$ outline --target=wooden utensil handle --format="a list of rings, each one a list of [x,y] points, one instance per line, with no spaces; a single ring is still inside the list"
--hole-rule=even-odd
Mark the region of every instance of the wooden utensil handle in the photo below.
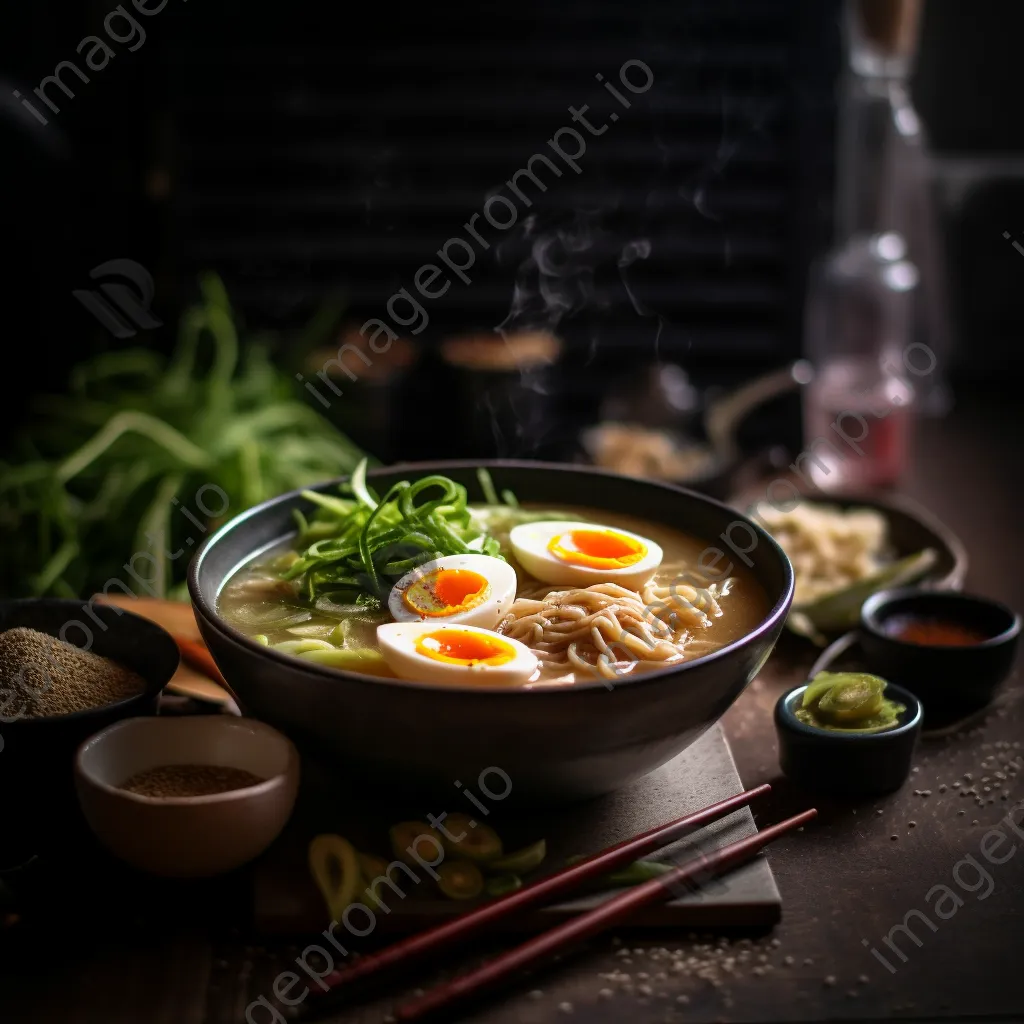
[[[188,638],[178,635],[174,635],[174,639],[184,660],[191,666],[207,675],[225,689],[235,702],[239,704],[237,696],[225,680],[208,648],[202,644]]]

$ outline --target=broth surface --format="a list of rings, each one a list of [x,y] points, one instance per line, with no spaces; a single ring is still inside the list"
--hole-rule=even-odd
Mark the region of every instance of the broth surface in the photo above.
[[[264,635],[271,644],[308,638],[327,639],[342,623],[345,647],[377,649],[376,627],[392,620],[386,609],[377,613],[365,609],[327,610],[313,608],[294,595],[292,588],[271,579],[265,566],[292,549],[287,541],[278,550],[263,554],[245,566],[225,583],[217,602],[219,614],[231,625],[250,636]],[[571,518],[630,531],[654,541],[663,548],[664,558],[653,579],[656,584],[693,583],[702,579],[694,567],[709,543],[681,531],[637,517],[580,506],[560,506],[559,510]],[[764,620],[769,609],[766,595],[747,567],[735,562],[727,591],[717,599],[722,613],[712,618],[709,625],[699,631],[699,652],[688,653],[683,660],[693,661],[746,635]],[[507,545],[507,536],[495,529],[494,536],[501,542],[503,554],[516,571],[518,580],[517,595],[563,590],[567,587],[541,583],[517,565]],[[541,670],[526,686],[566,685],[597,680],[598,675],[576,671],[556,671],[542,663]],[[629,675],[665,667],[665,662],[638,660],[629,671]],[[373,669],[374,674],[392,676],[386,668]],[[525,502],[523,508],[541,510]],[[721,582],[710,578],[707,583]]]

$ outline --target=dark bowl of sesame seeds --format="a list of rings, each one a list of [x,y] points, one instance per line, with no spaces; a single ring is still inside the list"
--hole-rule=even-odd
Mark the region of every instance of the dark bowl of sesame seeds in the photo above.
[[[74,752],[85,739],[120,719],[155,714],[160,693],[175,671],[180,659],[175,641],[160,626],[120,608],[91,601],[41,598],[0,601],[0,797],[4,808],[5,826],[0,832],[0,863],[37,852],[80,823],[73,783]]]

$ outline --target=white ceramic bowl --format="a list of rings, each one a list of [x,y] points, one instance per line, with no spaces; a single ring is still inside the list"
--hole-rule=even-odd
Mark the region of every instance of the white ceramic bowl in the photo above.
[[[75,780],[80,806],[95,835],[110,851],[136,868],[167,877],[206,877],[232,870],[255,858],[279,835],[291,814],[299,785],[299,757],[291,742],[273,728],[255,720],[226,716],[194,716],[178,718],[136,718],[117,722],[83,742],[75,759]],[[146,797],[117,788],[133,775],[152,768],[178,764],[199,764],[244,769],[264,779],[260,784],[219,794],[189,797]]]

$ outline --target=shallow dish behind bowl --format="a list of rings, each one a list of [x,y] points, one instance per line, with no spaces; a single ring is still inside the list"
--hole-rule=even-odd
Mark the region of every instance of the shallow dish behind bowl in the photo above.
[[[968,569],[968,556],[964,545],[953,531],[923,507],[904,497],[888,497],[860,496],[843,492],[833,496],[826,494],[812,496],[808,499],[820,504],[834,504],[846,511],[855,508],[873,509],[885,516],[889,524],[889,538],[894,559],[899,559],[929,547],[936,551],[937,560],[920,582],[919,586],[939,590],[959,590],[963,585]]]
[[[509,488],[523,501],[551,506],[584,504],[614,512],[631,513],[688,532],[730,552],[721,536],[729,529],[737,548],[749,548],[750,570],[767,593],[769,613],[760,625],[744,637],[701,659],[623,679],[610,688],[600,681],[540,690],[439,687],[327,669],[266,648],[228,624],[216,614],[216,599],[226,580],[256,552],[272,547],[294,533],[292,509],[308,510],[310,503],[297,492],[278,497],[235,518],[207,541],[190,566],[189,585],[200,629],[223,674],[249,714],[275,725],[301,744],[324,753],[369,785],[384,783],[410,790],[451,794],[456,782],[488,797],[488,789],[517,800],[545,802],[592,796],[612,791],[657,768],[695,740],[723,714],[763,665],[780,633],[792,596],[793,580],[790,562],[767,533],[728,507],[680,488],[575,466],[496,461],[417,464],[372,471],[371,482],[381,494],[396,480],[442,472],[478,495],[477,468],[485,465],[499,488]],[[331,492],[337,480],[316,487]]]
[[[140,694],[96,708],[57,716],[0,721],[0,799],[4,808],[4,826],[0,831],[0,850],[33,854],[41,842],[66,827],[77,813],[74,797],[72,764],[77,747],[88,736],[123,718],[156,714],[160,692],[179,666],[178,648],[169,634],[147,619],[108,605],[77,600],[41,598],[0,602],[0,632],[22,625],[57,638],[63,628],[68,642],[108,658],[136,672],[145,682]]]
[[[898,562],[929,548],[935,553],[934,561],[924,573],[905,582],[930,590],[958,590],[962,587],[968,568],[967,552],[958,537],[924,508],[902,497],[878,497],[845,492],[812,491],[801,495],[800,505],[835,507],[843,512],[864,508],[878,513],[886,519],[890,562]],[[856,583],[841,591],[822,596],[810,605],[795,606],[787,624],[794,634],[806,637],[823,647],[831,640],[858,625],[861,604],[872,593],[898,585],[891,580],[878,582],[872,587]],[[763,483],[757,491],[748,492],[731,504],[756,517],[771,504]]]

